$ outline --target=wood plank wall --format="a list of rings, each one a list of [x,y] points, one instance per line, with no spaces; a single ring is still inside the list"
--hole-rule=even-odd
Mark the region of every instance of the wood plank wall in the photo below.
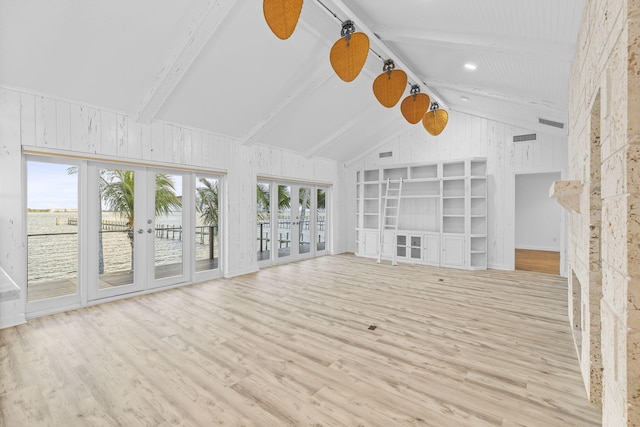
[[[145,125],[132,121],[127,114],[6,88],[0,87],[0,184],[0,264],[21,287],[26,287],[26,248],[25,227],[22,209],[26,204],[25,183],[21,179],[24,167],[21,160],[22,149],[51,151],[57,153],[171,166],[192,167],[202,170],[226,171],[227,202],[225,208],[228,221],[226,231],[227,253],[223,265],[226,276],[231,276],[256,270],[255,237],[255,188],[257,176],[279,176],[292,179],[326,183],[333,187],[331,198],[334,207],[347,205],[347,196],[342,187],[343,168],[333,161],[322,159],[309,159],[294,153],[256,144],[245,147],[240,140],[217,134],[160,122]],[[331,228],[333,253],[340,253],[348,249],[348,241],[336,210],[336,227]]]
[[[451,115],[448,126],[440,136],[434,137],[428,134],[419,126],[415,126],[409,131],[365,157],[350,165],[351,187],[355,187],[355,171],[365,168],[383,167],[398,164],[438,162],[444,160],[474,157],[486,157],[488,178],[488,261],[489,268],[514,269],[515,236],[515,174],[559,171],[564,176],[567,166],[567,138],[553,136],[454,111]],[[537,139],[533,141],[513,143],[513,135],[537,133]],[[394,152],[392,157],[379,159],[378,152]],[[350,217],[355,230],[355,209]]]

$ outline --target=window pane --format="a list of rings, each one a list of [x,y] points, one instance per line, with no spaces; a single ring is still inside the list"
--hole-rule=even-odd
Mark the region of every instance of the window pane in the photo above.
[[[183,275],[183,246],[182,242],[183,220],[183,214],[181,201],[182,197],[182,176],[162,173],[155,173],[155,191],[154,208],[156,213],[155,218],[155,279],[178,276]]]
[[[257,260],[261,261],[270,259],[270,225],[271,221],[270,210],[271,184],[258,181],[257,188],[256,212],[257,230]]]
[[[27,226],[28,275],[27,296],[29,302],[69,295],[77,294],[78,270],[78,206],[77,197],[78,189],[77,166],[63,164],[27,161],[27,195],[28,199]]]
[[[286,257],[291,255],[291,187],[286,185],[278,185],[278,226],[277,235],[278,255],[279,258]]]
[[[219,180],[217,179],[202,177],[196,177],[196,226],[195,235],[196,257],[196,271],[202,271],[211,270],[219,268],[219,203]]]
[[[99,180],[99,202],[101,206],[99,222],[102,226],[97,230],[98,246],[98,259],[99,289],[106,289],[117,286],[129,285],[133,283],[133,254],[134,236],[133,229],[134,207],[134,186],[135,172],[131,170],[115,169],[101,169]]]
[[[317,201],[316,224],[317,247],[317,251],[324,251],[326,248],[325,228],[326,220],[326,204],[325,206],[326,190],[324,189],[317,189]]]
[[[301,187],[299,190],[299,213],[298,217],[299,235],[298,241],[299,245],[298,253],[301,254],[310,252],[311,240],[310,220],[311,194],[311,188],[305,187]]]

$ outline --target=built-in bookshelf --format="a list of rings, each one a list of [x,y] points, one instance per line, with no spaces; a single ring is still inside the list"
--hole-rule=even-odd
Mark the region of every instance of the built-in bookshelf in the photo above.
[[[486,159],[474,159],[426,164],[403,165],[358,171],[356,175],[357,214],[356,251],[359,256],[377,257],[379,252],[380,230],[384,214],[384,197],[387,183],[402,181],[402,191],[397,219],[399,231],[391,239],[385,238],[385,242],[394,241],[393,249],[384,249],[383,258],[392,256],[394,251],[398,261],[471,269],[487,269],[487,176]]]

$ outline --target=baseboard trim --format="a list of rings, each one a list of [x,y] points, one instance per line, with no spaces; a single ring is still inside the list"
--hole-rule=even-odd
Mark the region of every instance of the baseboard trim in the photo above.
[[[26,318],[24,314],[19,314],[21,315],[11,316],[13,317],[0,318],[0,329],[8,328],[11,327],[27,323]]]
[[[514,249],[532,250],[545,251],[556,252],[560,252],[560,248],[558,247],[554,247],[534,246],[518,246]]]
[[[515,269],[511,266],[502,264],[488,264],[487,268],[490,269],[503,270],[508,271],[512,271]]]
[[[226,278],[230,278],[253,273],[258,272],[259,270],[256,265],[245,269],[238,270],[225,273],[224,276]]]

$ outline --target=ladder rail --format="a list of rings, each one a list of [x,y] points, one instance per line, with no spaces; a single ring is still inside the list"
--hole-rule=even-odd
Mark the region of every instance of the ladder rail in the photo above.
[[[397,266],[397,249],[395,246],[397,243],[397,234],[399,222],[400,207],[402,198],[403,179],[401,178],[400,180],[398,194],[396,213],[394,233],[393,234],[393,243],[394,241],[393,254],[392,265]]]
[[[386,244],[384,239],[386,230],[393,230],[391,246],[392,246],[392,265],[397,265],[397,252],[395,247],[396,243],[401,201],[403,181],[405,179],[401,178],[397,182],[398,186],[397,188],[391,188],[391,184],[395,184],[396,181],[391,181],[391,179],[387,177],[385,191],[384,202],[380,213],[379,226],[379,243],[378,258],[377,262],[381,263],[384,250]],[[396,201],[395,205],[390,205],[389,202],[391,199]],[[392,215],[388,215],[390,210],[396,212]],[[393,223],[389,222],[389,218],[393,220]],[[396,193],[398,194],[390,194],[390,192]]]

